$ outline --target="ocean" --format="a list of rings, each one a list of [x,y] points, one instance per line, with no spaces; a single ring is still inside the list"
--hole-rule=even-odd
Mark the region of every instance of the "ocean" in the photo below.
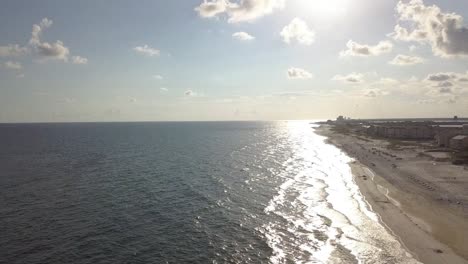
[[[280,121],[276,122],[189,122],[29,124],[0,124],[0,263],[292,263],[417,263],[392,234],[380,223],[379,218],[366,203],[353,179],[349,165],[351,158],[334,146],[327,144],[324,138],[314,133],[313,125],[305,121]]]

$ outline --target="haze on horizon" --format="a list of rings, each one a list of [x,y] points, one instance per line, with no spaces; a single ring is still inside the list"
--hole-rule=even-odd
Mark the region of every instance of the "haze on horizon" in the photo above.
[[[0,122],[140,121],[322,119],[343,115],[362,118],[391,117],[433,117],[468,116],[468,21],[468,1],[428,0],[377,1],[373,0],[185,0],[99,1],[7,0],[2,2],[0,15]]]

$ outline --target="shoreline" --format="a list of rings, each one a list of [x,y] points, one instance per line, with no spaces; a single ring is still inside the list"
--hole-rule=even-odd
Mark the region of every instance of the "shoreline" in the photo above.
[[[439,196],[446,196],[449,189],[438,186],[436,181],[431,182],[428,177],[424,178],[422,172],[417,170],[415,175],[411,175],[413,167],[426,166],[422,161],[415,166],[412,159],[408,158],[398,163],[386,157],[368,154],[371,146],[379,146],[382,142],[371,142],[364,139],[333,132],[329,127],[323,126],[314,129],[319,134],[326,137],[328,142],[341,149],[354,159],[350,164],[354,179],[368,205],[374,212],[378,214],[381,222],[418,261],[428,264],[449,263],[468,263],[468,219],[464,209],[464,203],[452,202],[454,198],[464,197],[465,193],[454,192],[450,197],[444,200]]]

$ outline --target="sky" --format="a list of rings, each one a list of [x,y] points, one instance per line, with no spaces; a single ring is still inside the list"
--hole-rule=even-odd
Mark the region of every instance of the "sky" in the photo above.
[[[108,121],[188,121],[325,119],[342,115],[358,118],[437,117],[468,116],[468,21],[468,1],[442,0],[229,0],[98,0],[63,1],[59,0],[3,0],[0,14],[0,122],[85,122]]]

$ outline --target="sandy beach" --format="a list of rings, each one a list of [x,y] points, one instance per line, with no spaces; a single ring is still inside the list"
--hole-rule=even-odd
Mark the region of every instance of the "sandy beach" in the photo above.
[[[315,131],[327,137],[329,141],[349,154],[355,161],[350,164],[356,181],[367,201],[374,211],[379,214],[383,224],[397,236],[403,245],[420,261],[427,264],[446,263],[468,263],[468,170],[462,166],[456,166],[449,163],[441,153],[425,154],[419,145],[391,147],[387,141],[333,132],[328,125],[323,125]]]

